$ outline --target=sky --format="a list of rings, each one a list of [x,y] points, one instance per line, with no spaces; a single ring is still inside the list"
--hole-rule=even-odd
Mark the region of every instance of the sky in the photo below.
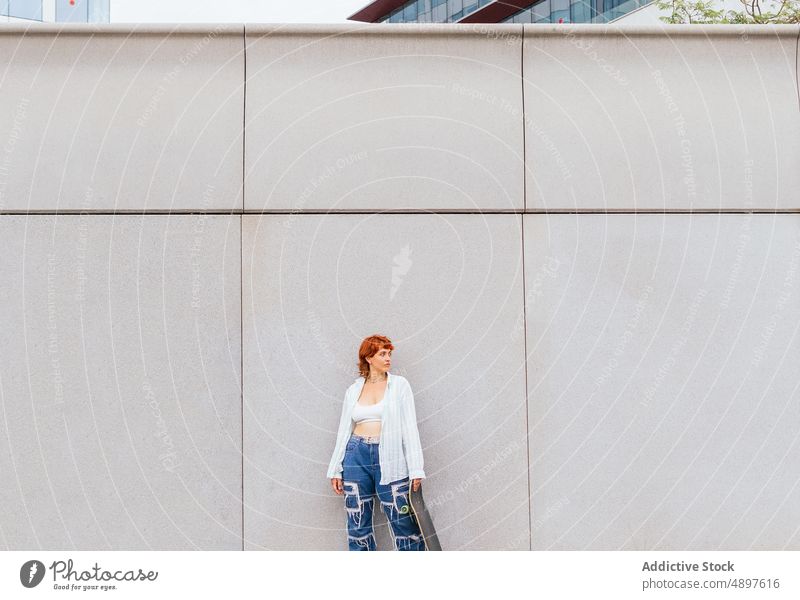
[[[283,23],[356,23],[352,21],[347,21],[347,17],[368,4],[372,0],[173,0],[110,0],[110,22],[115,23],[127,23],[134,22],[149,23],[158,22],[213,23],[226,22],[245,23],[250,22]]]

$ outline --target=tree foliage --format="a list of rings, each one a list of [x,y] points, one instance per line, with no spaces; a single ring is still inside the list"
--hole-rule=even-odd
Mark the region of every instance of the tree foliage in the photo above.
[[[762,8],[760,0],[740,0],[744,9],[740,11],[715,9],[715,2],[711,0],[656,0],[656,5],[659,10],[671,12],[668,16],[658,17],[662,22],[673,24],[792,24],[800,23],[800,0],[776,0],[772,6]]]

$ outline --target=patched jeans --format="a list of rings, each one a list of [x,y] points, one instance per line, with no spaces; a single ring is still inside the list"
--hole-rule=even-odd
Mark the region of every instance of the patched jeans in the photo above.
[[[380,484],[379,446],[376,438],[368,438],[352,435],[348,441],[343,461],[343,471],[342,475],[347,521],[349,551],[373,550],[377,550],[372,521],[376,494],[392,530],[396,550],[426,550],[420,530],[410,511],[408,503],[409,477],[384,485]]]

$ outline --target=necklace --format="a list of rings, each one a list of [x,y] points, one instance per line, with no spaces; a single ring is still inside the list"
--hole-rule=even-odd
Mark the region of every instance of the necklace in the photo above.
[[[367,377],[366,381],[370,383],[376,383],[379,381],[385,380],[388,379],[388,373],[386,377],[380,377],[380,376],[374,379],[369,379],[369,374]]]

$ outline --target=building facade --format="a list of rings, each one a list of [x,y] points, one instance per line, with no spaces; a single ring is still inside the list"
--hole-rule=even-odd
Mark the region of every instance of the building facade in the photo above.
[[[653,1],[651,0],[447,0],[375,0],[352,15],[347,19],[361,22],[416,23],[608,23]]]
[[[5,22],[65,22],[88,23],[108,23],[110,19],[110,0],[0,0],[0,23]]]

